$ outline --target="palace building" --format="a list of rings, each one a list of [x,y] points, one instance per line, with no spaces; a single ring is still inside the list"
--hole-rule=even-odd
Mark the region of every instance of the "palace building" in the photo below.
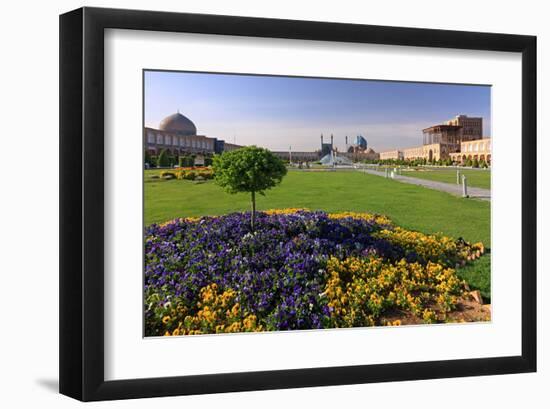
[[[397,150],[392,150],[380,153],[380,159],[402,159],[406,160],[421,159],[425,159],[430,162],[437,160],[450,158],[455,162],[463,163],[469,156],[471,160],[475,156],[480,160],[484,160],[490,163],[491,158],[490,149],[490,138],[482,139],[483,118],[479,117],[469,117],[465,115],[457,115],[456,117],[441,124],[434,125],[422,130],[423,136],[423,142],[422,146]],[[479,152],[467,154],[465,149],[472,149],[476,146]],[[488,151],[482,151],[481,148],[486,149],[488,146]],[[486,140],[487,142],[479,143]]]
[[[391,151],[387,151],[381,152],[379,154],[379,159],[382,160],[402,160],[404,159],[403,155],[403,151],[399,150],[389,150]]]
[[[467,141],[481,139],[482,137],[482,127],[483,121],[481,117],[469,117],[465,115],[457,115],[456,117],[446,122],[448,126],[459,126],[460,128],[459,132],[461,141]]]
[[[197,134],[197,129],[194,123],[178,111],[162,120],[159,125],[158,129],[147,127],[144,128],[144,148],[150,155],[158,155],[164,148],[170,155],[177,156],[185,154],[207,154],[220,153],[240,148],[241,146],[233,144],[227,143],[223,140],[212,137]]]
[[[491,160],[491,138],[484,138],[482,139],[462,142],[461,145],[460,152],[452,153],[449,155],[454,162],[463,163],[468,159],[481,161],[483,160],[490,164]]]

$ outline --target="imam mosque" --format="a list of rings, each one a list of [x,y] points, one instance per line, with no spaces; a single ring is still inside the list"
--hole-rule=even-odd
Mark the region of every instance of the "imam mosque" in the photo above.
[[[319,150],[307,152],[283,151],[272,151],[281,159],[292,162],[314,162],[319,161],[326,164],[350,164],[357,161],[383,159],[418,159],[435,160],[451,158],[454,162],[461,163],[468,159],[486,160],[489,164],[491,160],[491,139],[482,137],[482,118],[459,115],[443,124],[435,125],[422,130],[423,134],[423,142],[422,146],[412,148],[398,149],[377,153],[367,146],[367,140],[359,134],[352,140],[345,137],[345,150],[341,152],[334,145],[334,137],[330,134],[330,142],[321,135],[321,144]],[[198,134],[195,124],[189,119],[178,111],[162,120],[157,129],[149,127],[144,127],[144,149],[151,155],[157,155],[164,149],[169,155],[176,156],[192,154],[199,158],[237,149],[243,147],[217,138]]]

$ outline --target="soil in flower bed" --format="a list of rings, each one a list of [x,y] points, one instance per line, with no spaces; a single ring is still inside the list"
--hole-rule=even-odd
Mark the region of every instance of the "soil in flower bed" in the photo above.
[[[446,314],[446,320],[441,323],[485,322],[491,320],[491,304],[481,304],[467,297],[462,297],[458,299],[454,310]],[[394,311],[386,311],[380,318],[380,325],[420,325],[425,323],[421,318],[407,311]]]
[[[481,256],[486,251],[482,243],[473,244],[439,235],[429,235],[400,228],[384,216],[364,213],[328,214],[324,212],[294,209],[259,212],[255,231],[250,231],[250,213],[235,213],[224,216],[174,220],[160,225],[153,224],[146,229],[145,248],[145,280],[144,295],[146,336],[312,329],[489,320],[490,309],[474,307],[466,298],[467,283],[457,277],[454,266],[469,262]]]

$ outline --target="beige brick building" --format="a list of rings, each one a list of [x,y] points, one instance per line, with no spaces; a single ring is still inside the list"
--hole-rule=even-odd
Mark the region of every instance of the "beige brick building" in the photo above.
[[[398,150],[391,150],[389,151],[381,152],[379,153],[380,157],[379,156],[380,160],[400,160],[404,159],[404,156],[402,151]]]
[[[482,138],[483,119],[480,117],[469,117],[465,115],[457,115],[456,117],[448,121],[447,120],[447,125],[453,126],[457,126],[461,127],[460,132],[460,140],[463,141],[477,140]]]
[[[380,153],[380,159],[402,159],[406,160],[423,159],[430,161],[444,160],[450,158],[453,160],[461,163],[469,156],[490,162],[491,155],[490,150],[490,138],[482,139],[483,118],[479,117],[469,117],[465,115],[457,115],[456,117],[443,123],[426,128],[422,130],[423,136],[422,146],[415,147],[398,150],[393,150]]]
[[[451,145],[443,143],[434,143],[412,148],[403,149],[403,156],[405,160],[420,159],[425,159],[429,161],[436,161],[442,159],[446,159],[450,157],[451,150],[455,149],[454,145]]]
[[[491,138],[485,138],[481,139],[462,142],[461,145],[460,152],[452,153],[450,156],[453,161],[459,163],[464,163],[468,159],[472,160],[476,159],[479,161],[485,161],[490,164],[492,159],[491,148]]]

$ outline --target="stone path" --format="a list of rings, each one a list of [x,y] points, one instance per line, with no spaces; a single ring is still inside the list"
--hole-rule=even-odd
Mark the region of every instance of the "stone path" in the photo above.
[[[462,198],[462,185],[453,184],[417,178],[395,174],[393,179],[402,182],[416,185],[449,193]],[[468,186],[467,188],[469,197],[489,201],[491,200],[491,194],[489,189],[486,189]],[[360,171],[385,178],[385,171],[377,171],[370,169],[360,169]]]

